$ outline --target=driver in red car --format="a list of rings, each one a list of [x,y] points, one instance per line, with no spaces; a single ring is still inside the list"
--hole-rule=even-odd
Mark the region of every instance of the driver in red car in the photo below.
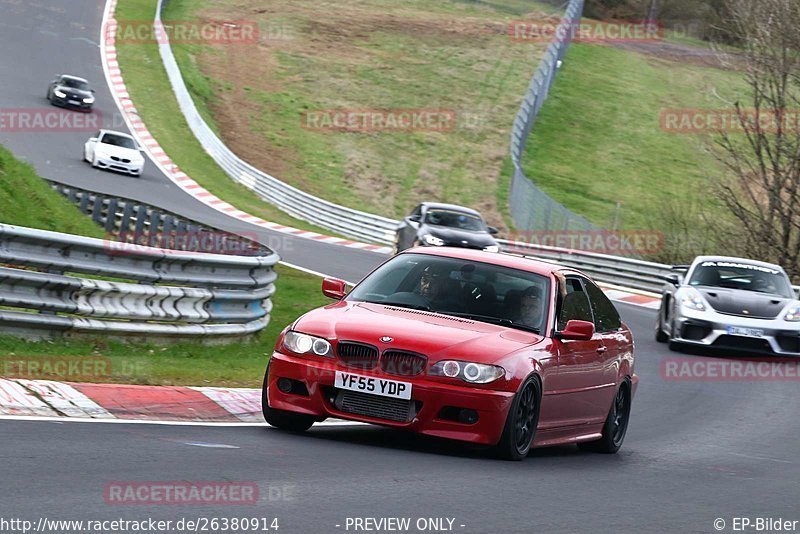
[[[432,311],[461,311],[462,306],[456,298],[448,293],[447,282],[449,278],[449,272],[445,269],[434,265],[430,265],[423,270],[420,277],[418,291],[419,295],[428,301],[429,306]]]

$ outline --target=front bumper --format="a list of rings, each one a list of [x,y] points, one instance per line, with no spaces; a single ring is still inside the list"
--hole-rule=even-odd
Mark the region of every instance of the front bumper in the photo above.
[[[330,417],[345,419],[399,428],[431,436],[488,445],[496,444],[500,439],[507,415],[515,393],[434,382],[424,375],[413,377],[394,376],[373,371],[357,370],[343,366],[336,361],[321,361],[296,357],[276,352],[271,359],[267,383],[269,403],[272,408],[310,415],[320,420]],[[412,401],[416,401],[418,408],[410,421],[400,422],[340,411],[334,404],[334,397],[340,390],[334,388],[335,370],[413,383]],[[441,417],[445,406],[473,410],[478,413],[478,421],[472,424],[462,423]],[[284,393],[277,388],[278,378],[286,378],[304,383],[308,394]]]
[[[53,94],[52,97],[51,102],[56,105],[61,107],[75,109],[88,112],[93,109],[93,103],[91,104],[85,103],[81,100],[72,99],[68,95],[62,98],[55,94]]]
[[[103,169],[107,169],[135,176],[141,175],[144,164],[144,162],[139,163],[135,162],[126,163],[122,161],[115,160],[110,157],[97,157],[97,166]]]
[[[736,316],[718,313],[712,309],[701,312],[682,308],[674,320],[675,330],[672,335],[672,341],[686,344],[767,355],[800,356],[800,325],[793,326],[779,317],[775,319],[759,319]],[[728,332],[729,327],[763,330],[763,336],[753,336],[733,335]]]

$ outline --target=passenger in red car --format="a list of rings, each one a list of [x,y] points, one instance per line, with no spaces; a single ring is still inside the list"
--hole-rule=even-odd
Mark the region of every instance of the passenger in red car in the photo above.
[[[537,328],[541,327],[543,317],[544,305],[544,301],[542,297],[542,289],[536,286],[531,286],[523,292],[521,299],[519,316],[516,322],[526,326]]]

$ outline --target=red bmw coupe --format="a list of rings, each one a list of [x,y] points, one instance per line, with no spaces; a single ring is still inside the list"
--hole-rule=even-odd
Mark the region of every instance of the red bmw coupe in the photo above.
[[[501,457],[516,460],[524,458],[531,448],[572,443],[589,450],[614,454],[623,443],[638,378],[634,373],[633,339],[610,300],[586,275],[571,269],[518,256],[455,248],[416,248],[392,257],[346,294],[344,281],[325,279],[322,293],[338,301],[305,314],[281,332],[266,372],[263,389],[263,410],[266,421],[277,428],[304,432],[316,422],[332,417],[407,429],[422,434],[494,446]]]

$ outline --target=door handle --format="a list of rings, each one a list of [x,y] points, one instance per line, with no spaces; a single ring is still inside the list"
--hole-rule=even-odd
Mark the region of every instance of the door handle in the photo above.
[[[609,349],[605,346],[601,346],[596,349],[596,351],[600,354],[606,353],[605,352]]]

